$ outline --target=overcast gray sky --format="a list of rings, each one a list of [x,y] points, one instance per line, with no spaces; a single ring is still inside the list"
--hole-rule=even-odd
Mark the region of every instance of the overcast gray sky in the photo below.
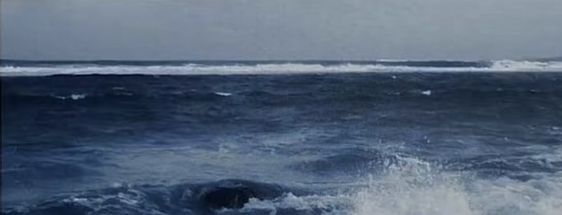
[[[532,57],[562,56],[562,0],[316,0],[80,0],[1,0],[1,57],[15,59],[85,60],[102,59],[130,59],[147,60],[180,59],[280,59],[293,60],[312,59],[359,60],[384,59],[494,59]]]

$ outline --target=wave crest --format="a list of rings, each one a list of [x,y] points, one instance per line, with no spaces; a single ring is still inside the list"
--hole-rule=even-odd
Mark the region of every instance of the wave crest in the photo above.
[[[148,75],[232,75],[255,74],[295,74],[318,73],[347,73],[378,72],[489,72],[497,71],[506,72],[514,71],[537,72],[545,72],[562,71],[562,62],[554,61],[550,62],[528,61],[498,60],[500,61],[482,62],[430,61],[392,61],[323,63],[319,62],[274,62],[252,63],[215,63],[211,64],[199,63],[174,64],[146,65],[137,65],[125,64],[121,65],[111,64],[94,65],[90,64],[46,64],[30,65],[6,64],[1,67],[0,76],[37,76],[60,75],[80,75],[99,74],[108,75],[112,74],[125,75],[139,74]]]

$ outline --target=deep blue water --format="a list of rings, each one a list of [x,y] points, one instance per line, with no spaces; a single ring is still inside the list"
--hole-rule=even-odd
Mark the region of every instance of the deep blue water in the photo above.
[[[361,214],[559,214],[562,209],[562,73],[505,73],[485,72],[427,73],[419,72],[389,73],[258,75],[195,75],[179,76],[157,75],[61,75],[38,77],[2,77],[2,213],[8,214]],[[228,193],[212,193],[218,190],[234,191],[251,199],[227,210],[208,202],[215,194],[228,199]]]

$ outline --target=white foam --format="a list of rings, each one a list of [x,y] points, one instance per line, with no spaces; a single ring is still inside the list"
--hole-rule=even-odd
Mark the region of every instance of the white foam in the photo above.
[[[493,62],[490,68],[491,70],[502,71],[547,71],[551,72],[558,71],[562,71],[562,62],[549,62],[529,61],[525,61],[503,60],[499,60]]]
[[[368,187],[361,190],[354,195],[354,214],[375,214],[402,215],[417,214],[421,215],[430,214],[436,215],[445,214],[451,214],[468,215],[477,214],[471,208],[469,196],[464,189],[457,176],[445,174],[435,174],[431,164],[414,159],[407,159],[401,158],[401,162],[394,166],[388,169],[384,176],[380,177],[373,177],[368,179]]]
[[[227,97],[232,95],[232,93],[222,92],[215,92],[216,95]]]
[[[76,100],[85,99],[87,95],[85,94],[70,94],[72,95],[64,96],[52,96],[58,99],[65,100],[69,99],[74,100]]]
[[[429,96],[433,93],[432,92],[431,90],[424,90],[426,91],[422,91],[421,94],[428,96]]]
[[[264,210],[274,214],[280,209],[292,209],[310,211],[321,211],[325,214],[389,215],[485,215],[489,214],[502,215],[559,215],[562,210],[562,174],[545,175],[541,178],[527,181],[518,181],[503,177],[492,179],[479,178],[467,172],[447,172],[430,163],[413,158],[398,157],[398,162],[389,166],[382,174],[374,175],[359,181],[360,187],[347,192],[329,195],[313,195],[297,196],[290,193],[273,200],[262,200],[252,199],[241,211]]]
[[[562,175],[544,175],[544,178],[524,182],[502,177],[495,179],[481,179],[464,172],[445,172],[431,164],[415,159],[408,159],[400,158],[401,162],[393,166],[381,177],[373,177],[368,180],[368,187],[361,190],[354,195],[354,214],[423,215],[457,214],[464,215],[504,214],[539,214],[554,215],[562,211]]]
[[[291,193],[288,193],[276,199],[270,200],[259,200],[254,198],[244,205],[244,208],[240,211],[249,213],[256,210],[265,210],[270,212],[270,214],[276,214],[278,209],[293,209],[301,211],[306,211],[319,210],[325,213],[336,214],[344,214],[349,211],[352,199],[348,196],[344,195],[337,195],[333,196],[327,195],[319,195],[297,196]]]
[[[493,62],[491,67],[424,67],[402,66],[394,66],[375,64],[364,64],[346,63],[330,65],[315,64],[309,63],[267,63],[252,65],[237,64],[233,65],[211,65],[197,64],[149,66],[142,66],[120,65],[114,66],[94,65],[50,66],[5,66],[0,68],[0,76],[43,76],[61,74],[83,75],[92,74],[134,74],[157,75],[229,75],[252,74],[290,74],[323,73],[353,73],[376,72],[484,72],[488,71],[519,72],[562,72],[562,62],[546,62],[524,61],[501,60]]]

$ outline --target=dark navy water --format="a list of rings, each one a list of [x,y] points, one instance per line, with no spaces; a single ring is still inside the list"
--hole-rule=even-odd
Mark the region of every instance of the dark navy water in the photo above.
[[[562,209],[562,73],[457,72],[453,73],[386,72],[349,74],[223,75],[59,75],[39,77],[2,77],[2,213],[8,214],[418,214],[559,214]],[[217,198],[230,200],[226,205],[217,205],[211,201]]]

